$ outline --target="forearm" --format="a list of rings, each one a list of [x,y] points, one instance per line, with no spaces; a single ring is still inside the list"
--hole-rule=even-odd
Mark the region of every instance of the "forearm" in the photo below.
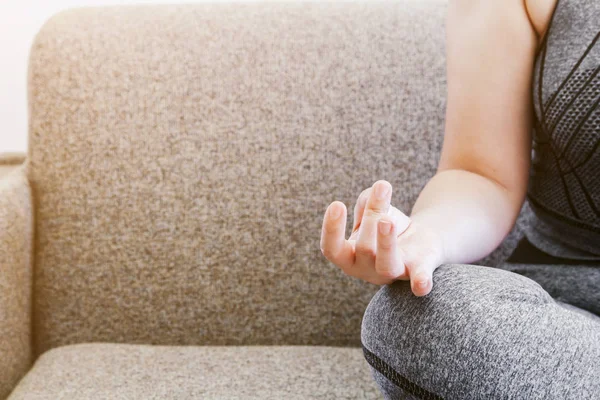
[[[448,98],[444,142],[437,173],[425,187],[413,209],[411,217],[415,223],[421,223],[439,235],[443,263],[469,263],[483,258],[494,250],[509,233],[517,218],[525,197],[530,166],[532,113],[531,94],[532,75],[537,39],[521,0],[499,1],[454,0],[449,2],[447,26],[447,54]]]
[[[485,257],[501,244],[503,240],[513,227],[524,199],[524,193],[509,192],[505,187],[481,175],[463,170],[446,170],[437,173],[424,188],[413,208],[411,216],[412,221],[430,229],[440,236],[442,263],[470,263]]]

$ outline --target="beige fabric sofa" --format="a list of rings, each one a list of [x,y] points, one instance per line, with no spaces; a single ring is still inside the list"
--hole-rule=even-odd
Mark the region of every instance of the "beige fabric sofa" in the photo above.
[[[446,89],[444,44],[445,1],[330,3],[268,3],[90,8],[62,12],[44,25],[32,46],[29,73],[29,148],[25,161],[14,155],[3,158],[0,180],[0,399],[165,399],[186,398],[235,399],[374,399],[380,397],[360,348],[361,315],[378,287],[346,276],[323,257],[318,246],[322,219],[328,203],[339,199],[352,208],[360,191],[382,178],[394,186],[393,204],[408,212],[425,182],[434,174],[442,140]],[[517,227],[504,246],[483,262],[493,266],[505,257],[521,231]]]

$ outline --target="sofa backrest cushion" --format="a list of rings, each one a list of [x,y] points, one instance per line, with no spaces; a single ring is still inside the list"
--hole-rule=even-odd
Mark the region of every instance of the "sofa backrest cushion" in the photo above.
[[[37,353],[64,344],[99,341],[185,345],[285,344],[359,345],[362,313],[378,287],[347,276],[321,256],[319,241],[324,209],[334,200],[341,200],[349,207],[348,233],[354,204],[360,192],[382,178],[394,185],[393,204],[408,213],[421,188],[434,173],[442,142],[446,87],[444,41],[445,1],[401,1],[397,2],[323,3],[271,3],[87,8],[63,12],[51,19],[37,36],[32,49],[29,74],[30,138],[28,173],[34,192],[36,216],[34,319]]]

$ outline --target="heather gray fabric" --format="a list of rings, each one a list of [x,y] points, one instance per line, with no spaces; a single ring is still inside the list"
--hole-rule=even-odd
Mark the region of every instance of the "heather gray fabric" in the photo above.
[[[113,400],[152,399],[170,400],[197,399],[223,400],[246,399],[332,399],[358,399],[373,400],[381,398],[359,348],[314,347],[306,346],[261,346],[193,347],[93,344],[64,346],[51,350],[40,357],[29,374],[22,380],[9,399],[14,400],[74,400],[109,399]]]
[[[412,294],[408,281],[399,281],[382,288],[371,301],[365,313],[362,326],[362,342],[375,379],[387,399],[433,399],[597,399],[600,392],[600,316],[552,298],[546,290],[551,290],[565,300],[574,300],[588,310],[600,310],[598,291],[600,276],[598,268],[588,267],[587,273],[579,266],[554,265],[540,273],[534,267],[507,264],[499,268],[470,265],[442,265],[433,274],[433,290],[427,296],[417,297]],[[532,277],[542,277],[541,283],[509,270],[531,272]],[[592,280],[587,284],[576,284],[580,281]]]
[[[319,3],[249,3],[87,8],[63,12],[51,19],[39,33],[32,48],[29,75],[30,126],[28,174],[35,192],[36,218],[34,322],[36,353],[61,345],[85,342],[114,342],[193,345],[304,344],[359,346],[361,315],[378,287],[347,276],[321,256],[319,238],[324,211],[333,200],[342,200],[351,210],[360,192],[382,178],[394,184],[393,205],[408,212],[424,184],[435,172],[443,135],[446,87],[444,39],[445,1],[418,1]],[[488,261],[494,266],[509,254],[520,227]]]
[[[600,260],[600,40],[600,2],[585,0],[559,0],[544,43],[536,59],[533,92],[536,120],[534,135],[534,153],[528,198],[535,214],[527,228],[527,237],[533,245],[551,255],[568,258]]]
[[[501,266],[501,268],[527,277],[533,280],[539,284],[555,299],[564,303],[570,304],[578,308],[586,310],[600,316],[600,268],[592,265],[549,265],[508,263]]]

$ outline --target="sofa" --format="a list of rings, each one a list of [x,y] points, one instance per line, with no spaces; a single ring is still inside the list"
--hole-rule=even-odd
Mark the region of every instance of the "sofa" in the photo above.
[[[395,2],[261,3],[126,6],[72,9],[53,16],[40,30],[31,49],[28,74],[29,137],[27,154],[0,156],[0,399],[380,399],[360,346],[361,317],[378,287],[348,276],[324,258],[318,245],[325,208],[336,199],[352,209],[360,192],[382,178],[394,185],[393,205],[408,212],[424,184],[434,174],[443,137],[446,88],[444,39],[445,1],[404,0]],[[506,258],[523,231],[520,221],[501,247],[480,264],[494,266]]]

